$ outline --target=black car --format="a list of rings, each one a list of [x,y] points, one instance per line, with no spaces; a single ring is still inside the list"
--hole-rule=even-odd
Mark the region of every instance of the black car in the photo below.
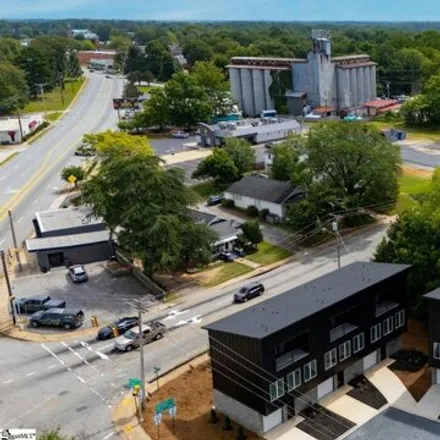
[[[238,255],[233,252],[229,252],[225,251],[226,252],[221,252],[218,256],[219,259],[225,262],[231,262],[238,258]]]
[[[32,315],[30,319],[30,325],[33,327],[45,326],[52,327],[62,327],[67,330],[69,329],[76,328],[82,325],[84,320],[84,314],[81,310],[58,308],[53,308],[51,309],[37,312]]]
[[[116,336],[113,330],[117,330],[118,335],[124,334],[127,331],[138,325],[138,317],[124,317],[100,329],[97,336],[98,340],[103,340],[110,339]]]
[[[250,284],[241,288],[238,293],[237,292],[234,296],[234,302],[245,302],[249,299],[259,296],[263,294],[265,290],[263,284],[258,282],[254,283]]]
[[[52,299],[50,296],[36,295],[35,296],[18,298],[16,301],[16,307],[19,312],[23,314],[37,312],[43,310],[47,310],[53,308],[64,308],[67,303],[63,300]]]
[[[207,205],[212,206],[217,205],[221,203],[224,197],[221,195],[212,195],[208,197],[207,201]]]

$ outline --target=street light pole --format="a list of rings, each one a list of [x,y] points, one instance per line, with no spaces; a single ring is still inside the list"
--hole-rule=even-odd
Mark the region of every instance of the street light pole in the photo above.
[[[8,209],[8,214],[11,231],[12,236],[14,245],[17,262],[19,266],[19,270],[21,273],[22,269],[22,265],[19,253],[19,251],[16,237],[15,230],[12,217],[12,212]]]
[[[140,349],[140,361],[141,393],[141,410],[140,415],[141,413],[140,419],[141,423],[143,420],[143,415],[142,411],[145,409],[145,399],[146,395],[145,382],[146,381],[145,376],[144,358],[143,343],[142,315],[141,306],[141,300],[139,299],[138,321],[139,323],[139,335],[140,339],[139,343]]]
[[[4,251],[3,249],[0,249],[1,259],[7,287],[10,305],[11,307],[13,324],[15,325],[16,324],[16,320],[14,306],[13,301],[12,303],[13,298],[9,275],[7,268],[5,256]]]

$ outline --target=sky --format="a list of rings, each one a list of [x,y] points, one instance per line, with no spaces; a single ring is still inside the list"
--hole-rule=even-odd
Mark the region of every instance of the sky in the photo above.
[[[105,19],[160,20],[198,20],[202,21],[233,20],[312,21],[440,21],[440,0],[424,0],[419,3],[412,0],[220,0],[133,0],[129,1],[115,0],[0,0],[0,18],[22,19],[29,18],[61,19],[76,18]]]

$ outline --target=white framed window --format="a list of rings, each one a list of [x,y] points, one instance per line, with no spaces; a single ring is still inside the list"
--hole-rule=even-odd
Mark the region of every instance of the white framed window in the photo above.
[[[395,328],[397,328],[402,327],[405,323],[405,310],[401,310],[395,314]]]
[[[278,379],[278,380],[270,384],[269,389],[270,396],[270,400],[271,402],[283,396],[285,391],[284,388],[284,379]]]
[[[314,360],[304,365],[303,369],[304,371],[304,382],[308,382],[309,381],[313,378],[317,376],[317,364],[316,360]]]
[[[439,360],[440,360],[440,343],[438,342],[434,342],[433,345],[433,358]]]
[[[393,317],[391,316],[383,321],[383,334],[384,336],[392,332],[394,328],[393,325]]]
[[[301,369],[297,369],[287,375],[287,390],[290,391],[300,386],[301,384]]]
[[[365,346],[365,337],[364,333],[360,333],[353,338],[353,353],[356,353],[363,349]]]
[[[339,346],[339,360],[342,361],[343,361],[351,356],[351,343],[350,339]]]
[[[337,349],[335,348],[325,353],[324,358],[325,370],[327,370],[331,368],[337,364]]]
[[[380,339],[382,336],[382,331],[381,324],[374,325],[376,326],[371,327],[370,331],[371,343],[373,343]]]

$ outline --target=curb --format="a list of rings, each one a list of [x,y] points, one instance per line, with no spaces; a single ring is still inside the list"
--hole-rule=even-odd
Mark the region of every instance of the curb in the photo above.
[[[58,342],[63,340],[67,340],[86,337],[95,334],[96,336],[97,328],[90,328],[82,330],[78,332],[61,333],[47,334],[35,333],[13,327],[12,329],[8,330],[0,331],[0,335],[11,339],[29,342]]]

